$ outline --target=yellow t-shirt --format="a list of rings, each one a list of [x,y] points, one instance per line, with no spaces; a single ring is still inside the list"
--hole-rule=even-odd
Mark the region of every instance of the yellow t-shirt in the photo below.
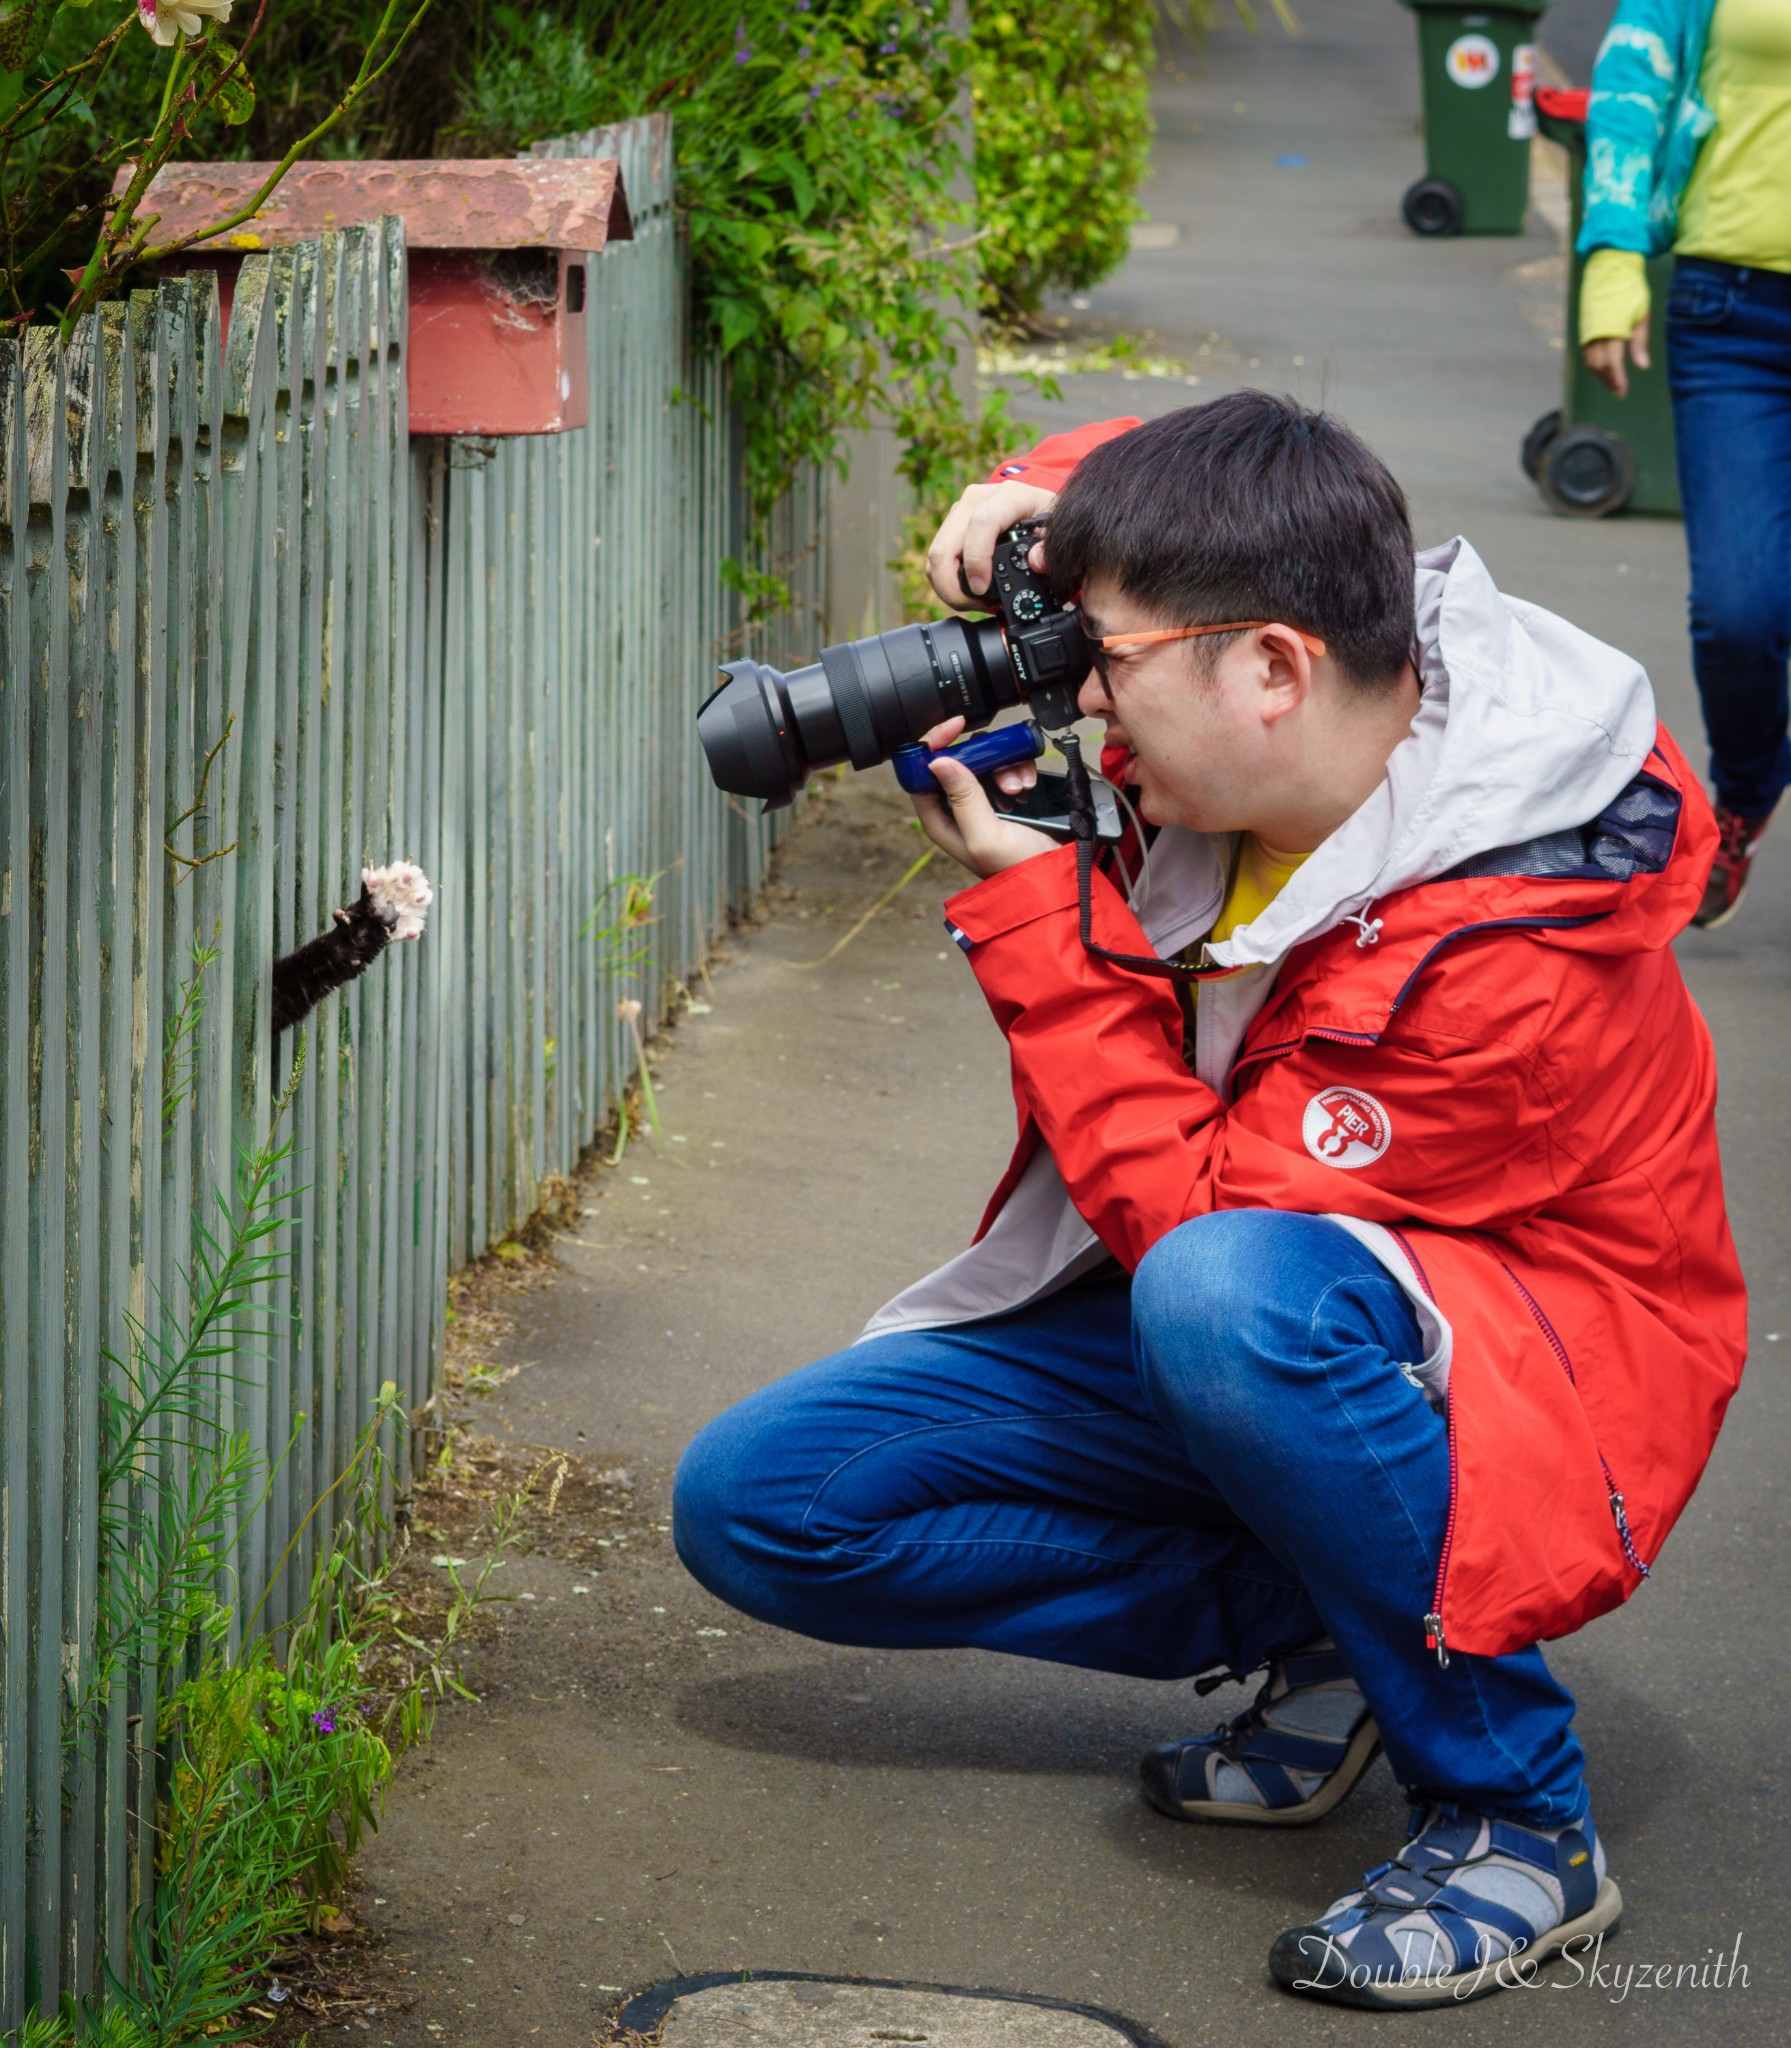
[[[1205,938],[1178,956],[1184,964],[1199,964],[1205,945],[1224,940],[1263,912],[1309,855],[1302,853],[1287,853],[1269,846],[1252,834],[1244,834],[1236,849],[1232,873],[1215,923]],[[1191,1073],[1196,1067],[1194,1032],[1198,983],[1176,981],[1173,985],[1183,1017],[1183,1057]]]
[[[1791,7],[1786,0],[1717,0],[1700,80],[1701,94],[1717,121],[1698,157],[1681,202],[1676,252],[1752,268],[1791,272]],[[1626,335],[1649,314],[1651,301],[1643,256],[1634,250],[1598,249],[1587,260],[1581,281],[1579,342]]]
[[[1718,0],[1701,78],[1702,93],[1717,122],[1701,150],[1681,202],[1675,252],[1753,268],[1791,272],[1791,7],[1783,0]]]
[[[1263,843],[1254,833],[1244,835],[1239,847],[1227,893],[1207,943],[1222,942],[1265,910],[1308,857],[1306,853],[1287,853]]]

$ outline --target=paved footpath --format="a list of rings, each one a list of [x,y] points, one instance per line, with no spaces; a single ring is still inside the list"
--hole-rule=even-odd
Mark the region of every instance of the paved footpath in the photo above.
[[[394,2043],[587,2044],[626,1990],[672,1975],[752,1966],[1014,1990],[1124,2013],[1179,2048],[1355,2041],[1386,2027],[1428,2042],[1778,2043],[1789,1985],[1784,1758],[1788,1285],[1785,1052],[1791,933],[1791,826],[1769,845],[1742,918],[1681,952],[1721,1047],[1730,1198],[1755,1295],[1756,1361],[1702,1490],[1640,1597],[1555,1653],[1580,1700],[1599,1816],[1629,1913],[1606,1962],[1660,1971],[1740,1947],[1750,1981],[1721,1989],[1564,1985],[1398,2022],[1301,2004],[1274,1993],[1263,1970],[1268,1943],[1392,1850],[1404,1809],[1383,1764],[1323,1827],[1268,1836],[1176,1826],[1141,1808],[1133,1761],[1147,1743],[1212,1716],[1187,1690],[965,1653],[885,1655],[815,1646],[741,1621],[685,1579],[659,1526],[677,1451],[706,1418],[764,1381],[848,1341],[869,1308],[964,1241],[1012,1135],[1002,1050],[965,968],[941,937],[933,870],[829,966],[809,968],[912,859],[916,840],[890,787],[868,778],[826,798],[784,862],[770,920],[716,969],[713,1012],[684,1022],[665,1068],[666,1160],[636,1152],[593,1200],[564,1276],[524,1300],[514,1355],[531,1363],[498,1397],[494,1427],[626,1464],[646,1517],[594,1575],[542,1557],[517,1564],[513,1620],[483,1663],[484,1702],[444,1712],[432,1752],[405,1770],[364,1868],[416,2007],[373,2033]],[[1420,168],[1412,21],[1392,0],[1299,0],[1303,38],[1225,28],[1160,84],[1152,220],[1172,227],[1070,317],[1094,327],[1154,331],[1203,381],[1072,378],[1058,423],[1169,407],[1246,382],[1325,400],[1369,436],[1409,487],[1423,540],[1468,533],[1505,587],[1560,610],[1646,660],[1673,728],[1697,736],[1684,647],[1682,535],[1672,522],[1567,523],[1548,516],[1515,464],[1519,434],[1554,398],[1562,361],[1548,334],[1559,248],[1541,221],[1522,240],[1419,244],[1395,225],[1398,195]]]

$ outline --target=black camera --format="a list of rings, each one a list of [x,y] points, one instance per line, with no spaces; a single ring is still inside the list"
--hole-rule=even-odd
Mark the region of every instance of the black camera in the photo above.
[[[1059,604],[1027,556],[1045,529],[1040,522],[1010,528],[996,545],[989,602],[998,608],[994,616],[944,619],[825,648],[818,662],[786,674],[749,658],[722,667],[723,684],[698,710],[698,731],[713,779],[725,792],[762,798],[768,809],[786,805],[816,769],[849,760],[854,769],[868,769],[916,746],[924,732],[948,718],[961,715],[972,733],[1024,699],[1038,725],[1053,733],[1070,727],[1078,715],[1076,697],[1093,661],[1077,609]],[[1023,801],[1003,799],[1004,809],[1044,829],[1069,832],[1061,776],[1044,776]],[[1103,785],[1098,792],[1099,838],[1118,837],[1117,805]],[[1010,759],[1038,753],[1043,742],[1015,750]]]

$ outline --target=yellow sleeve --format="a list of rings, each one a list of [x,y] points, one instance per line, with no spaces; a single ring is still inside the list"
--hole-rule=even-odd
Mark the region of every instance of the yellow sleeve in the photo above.
[[[1644,256],[1640,252],[1608,247],[1595,250],[1586,260],[1582,274],[1579,313],[1579,341],[1582,346],[1594,340],[1628,336],[1636,325],[1648,317],[1651,303]]]

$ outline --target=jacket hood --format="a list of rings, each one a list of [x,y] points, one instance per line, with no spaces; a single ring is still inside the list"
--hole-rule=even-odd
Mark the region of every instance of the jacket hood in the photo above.
[[[1423,694],[1409,736],[1393,751],[1380,787],[1308,860],[1257,919],[1208,951],[1220,968],[1268,964],[1404,889],[1446,876],[1479,858],[1586,827],[1621,799],[1656,748],[1657,720],[1652,688],[1641,664],[1542,608],[1500,594],[1476,550],[1460,537],[1416,556],[1416,661]]]

